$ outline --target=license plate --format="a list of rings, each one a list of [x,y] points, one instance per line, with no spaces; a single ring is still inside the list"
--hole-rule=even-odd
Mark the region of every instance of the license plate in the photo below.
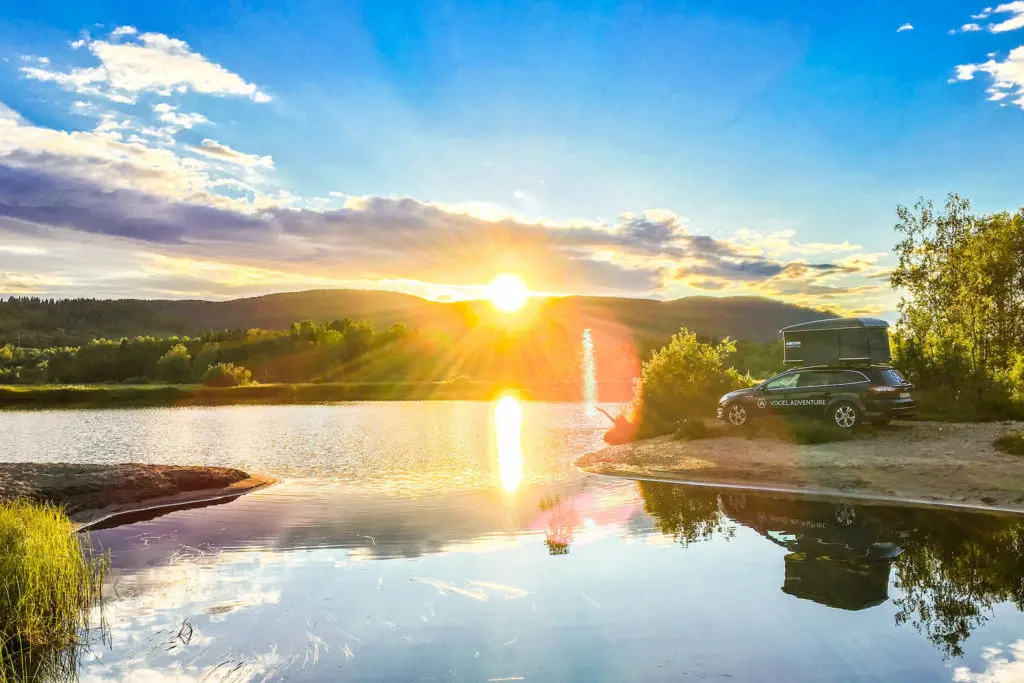
[[[901,392],[898,396],[902,399],[906,399],[911,397],[911,393],[909,392]]]

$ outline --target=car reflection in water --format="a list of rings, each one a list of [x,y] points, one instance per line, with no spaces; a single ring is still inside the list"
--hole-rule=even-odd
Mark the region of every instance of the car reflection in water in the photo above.
[[[882,604],[888,599],[889,578],[893,561],[903,552],[902,542],[911,534],[902,517],[878,513],[880,509],[841,502],[779,497],[749,496],[745,493],[733,491],[719,495],[722,509],[732,519],[755,530],[769,540],[790,551],[785,557],[785,581],[781,590],[787,594],[831,607],[849,610],[858,610]]]
[[[850,503],[791,495],[745,492],[735,489],[648,482],[638,482],[645,511],[653,517],[657,528],[683,546],[736,532],[734,522],[751,529],[790,552],[785,556],[784,592],[794,597],[845,610],[861,610],[887,602],[889,585],[897,586],[900,592],[893,599],[896,625],[912,625],[946,656],[961,657],[964,643],[971,633],[991,619],[995,604],[1010,603],[1019,611],[1024,610],[1024,516],[867,502]]]

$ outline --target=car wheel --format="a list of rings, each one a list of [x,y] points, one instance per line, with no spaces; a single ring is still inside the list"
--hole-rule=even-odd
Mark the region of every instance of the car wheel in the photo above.
[[[830,416],[833,424],[844,430],[852,429],[860,422],[860,412],[856,405],[848,402],[844,402],[833,406],[830,410]]]
[[[726,411],[727,420],[731,425],[739,427],[746,425],[749,421],[749,415],[747,409],[739,403],[734,403],[727,406]]]

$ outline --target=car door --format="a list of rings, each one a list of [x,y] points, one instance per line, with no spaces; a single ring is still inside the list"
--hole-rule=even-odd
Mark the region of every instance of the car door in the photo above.
[[[802,371],[796,387],[791,393],[789,401],[790,413],[810,417],[819,417],[827,405],[834,389],[834,373],[826,370]]]
[[[766,382],[762,389],[763,398],[759,397],[758,401],[764,401],[766,410],[779,415],[790,415],[793,407],[790,403],[793,394],[796,390],[802,372],[789,372],[778,376]]]

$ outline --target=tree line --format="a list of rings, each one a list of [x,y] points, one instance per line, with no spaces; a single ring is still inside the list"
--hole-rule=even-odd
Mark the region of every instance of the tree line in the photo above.
[[[901,238],[894,250],[898,261],[891,275],[891,284],[904,292],[899,308],[900,318],[893,335],[895,362],[927,395],[938,397],[936,408],[953,416],[1002,418],[1024,415],[1024,219],[1024,210],[980,215],[973,213],[969,200],[950,193],[942,210],[937,210],[932,201],[920,200],[911,208],[898,206],[895,230]]]
[[[157,382],[175,384],[202,382],[213,385],[243,384],[255,379],[264,382],[345,381],[352,373],[362,380],[394,377],[409,366],[418,339],[412,330],[401,324],[392,325],[382,331],[374,331],[369,323],[345,318],[320,325],[308,320],[295,323],[287,330],[273,331],[257,329],[210,332],[201,336],[140,336],[117,339],[96,338],[79,347],[53,347],[41,349],[8,345],[0,347],[0,383],[19,384],[61,383],[142,383]]]

